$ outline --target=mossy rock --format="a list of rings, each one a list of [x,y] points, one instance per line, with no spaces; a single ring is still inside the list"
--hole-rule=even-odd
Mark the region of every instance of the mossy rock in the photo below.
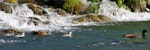
[[[10,6],[3,3],[0,3],[0,9],[1,11],[5,11],[7,13],[12,13],[12,10]]]
[[[20,3],[29,3],[36,4],[35,0],[24,0]]]
[[[80,14],[82,11],[84,7],[82,6],[84,6],[83,3],[78,0],[65,0],[65,2],[63,6],[63,9],[72,14]]]
[[[96,15],[87,15],[86,17],[90,19],[95,22],[100,22],[101,21],[99,17]]]
[[[18,5],[18,0],[6,0],[3,2],[6,2],[16,4]]]
[[[80,18],[73,19],[73,23],[76,24],[82,22],[84,23],[89,21],[88,18],[84,17],[80,17]]]
[[[57,14],[58,14],[62,16],[66,16],[67,15],[66,11],[65,11],[62,9],[58,9],[56,10]]]
[[[100,20],[108,22],[111,22],[111,19],[103,15],[99,15],[97,16],[101,19]]]
[[[43,15],[43,11],[40,7],[35,4],[29,4],[28,7],[35,13],[33,14]]]

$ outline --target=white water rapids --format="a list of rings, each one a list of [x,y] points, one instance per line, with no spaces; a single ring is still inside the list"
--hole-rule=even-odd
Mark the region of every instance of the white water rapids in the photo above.
[[[49,8],[42,8],[49,14],[46,16],[42,15],[42,16],[34,14],[32,10],[28,8],[27,4],[21,4],[23,5],[14,6],[12,7],[13,11],[13,13],[6,13],[2,11],[0,11],[0,28],[12,28],[17,29],[30,31],[33,30],[50,30],[48,31],[62,30],[64,29],[65,30],[67,29],[68,30],[73,28],[69,26],[73,26],[88,25],[99,25],[94,22],[85,23],[73,24],[72,21],[75,17],[76,18],[83,16],[81,15],[73,15],[67,14],[67,16],[66,17],[62,17],[62,16],[57,14],[56,12],[52,12],[47,9]],[[131,21],[146,21],[150,20],[150,13],[146,12],[142,13],[136,13],[128,11],[122,8],[118,8],[115,2],[107,1],[109,0],[105,0],[100,4],[100,8],[98,14],[106,15],[108,17],[115,22],[120,21],[118,22]],[[27,17],[35,17],[40,19],[41,21],[46,22],[48,21],[50,24],[45,24],[41,23],[37,26],[36,26],[32,23],[28,24],[29,20]],[[83,3],[87,3],[89,2],[85,2]]]

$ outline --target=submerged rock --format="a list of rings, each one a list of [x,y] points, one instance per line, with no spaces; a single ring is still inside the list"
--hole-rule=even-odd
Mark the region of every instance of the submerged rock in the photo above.
[[[86,22],[111,22],[111,19],[106,16],[102,15],[97,15],[89,14],[87,15],[85,16],[87,17],[82,17],[74,19],[73,18],[73,23],[76,24],[80,23],[81,22],[85,23]]]
[[[111,22],[111,19],[106,16],[102,15],[98,15],[98,16],[102,21]]]
[[[11,6],[7,5],[3,3],[0,3],[0,9],[1,11],[5,11],[7,13],[12,13],[12,11]]]
[[[90,19],[95,22],[100,22],[100,18],[96,15],[87,15],[86,17]]]
[[[29,20],[28,24],[32,23],[36,26],[37,26],[41,23],[43,22],[39,19],[35,17],[27,17],[31,20]]]
[[[88,18],[84,17],[79,18],[73,19],[73,23],[76,24],[82,22],[84,23],[89,21]]]

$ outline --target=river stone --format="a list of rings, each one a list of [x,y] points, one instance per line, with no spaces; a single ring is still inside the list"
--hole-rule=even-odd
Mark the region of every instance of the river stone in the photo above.
[[[100,22],[100,18],[96,15],[87,15],[86,17],[90,19],[95,22]]]
[[[67,14],[66,11],[65,11],[62,9],[58,9],[56,10],[57,14],[64,16],[68,15]]]
[[[82,23],[88,22],[88,18],[84,17],[79,18],[73,19],[73,23],[76,24],[80,22],[84,22]]]
[[[40,7],[35,4],[29,4],[28,7],[35,13],[33,14],[43,15],[43,11]]]
[[[112,22],[110,21],[112,20],[107,17],[103,15],[99,15],[97,16],[101,19],[100,20],[108,22]]]

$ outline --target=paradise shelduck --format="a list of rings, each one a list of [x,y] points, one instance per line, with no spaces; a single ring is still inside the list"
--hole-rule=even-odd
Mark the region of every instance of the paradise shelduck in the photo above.
[[[72,32],[70,32],[65,34],[64,33],[63,37],[70,37],[71,39],[72,35]]]
[[[32,31],[32,34],[35,35],[43,36],[47,35],[47,33],[43,31]]]
[[[148,32],[145,28],[142,32],[142,35],[134,34],[127,34],[123,36],[126,38],[145,38],[146,37],[145,33]]]

